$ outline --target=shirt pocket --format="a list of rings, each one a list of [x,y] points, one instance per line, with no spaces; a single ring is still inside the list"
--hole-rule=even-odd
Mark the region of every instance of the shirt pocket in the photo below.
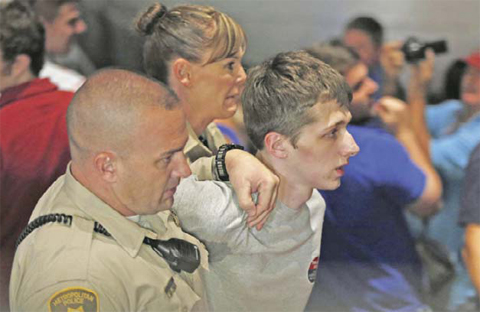
[[[182,280],[178,278],[172,278],[168,284],[164,287],[164,292],[156,298],[146,304],[144,312],[169,311],[173,311],[184,312],[191,311],[195,304],[202,299],[190,288],[190,287],[187,283]]]

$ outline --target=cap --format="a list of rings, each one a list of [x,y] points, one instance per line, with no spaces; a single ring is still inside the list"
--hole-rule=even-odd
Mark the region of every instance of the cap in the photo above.
[[[480,51],[476,51],[465,58],[465,62],[470,66],[475,67],[475,68],[480,70]]]

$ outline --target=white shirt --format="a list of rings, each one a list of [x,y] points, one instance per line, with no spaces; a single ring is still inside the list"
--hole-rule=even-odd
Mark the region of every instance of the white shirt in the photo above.
[[[84,76],[73,70],[61,66],[46,60],[44,65],[39,75],[42,78],[48,77],[51,82],[58,86],[60,90],[75,92],[79,89],[86,79]]]

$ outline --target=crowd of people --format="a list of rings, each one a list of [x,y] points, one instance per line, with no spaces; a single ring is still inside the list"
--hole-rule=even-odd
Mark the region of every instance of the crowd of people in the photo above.
[[[376,19],[365,15],[350,20],[339,39],[313,44],[305,49],[280,53],[245,71],[241,60],[248,47],[246,32],[232,17],[210,6],[185,4],[169,8],[159,2],[148,6],[132,23],[143,42],[143,73],[113,68],[95,69],[74,38],[88,29],[80,11],[79,0],[12,0],[0,2],[0,242],[1,254],[0,311],[310,311],[343,312],[366,311],[479,311],[480,286],[480,49],[456,62],[462,67],[445,81],[457,91],[438,104],[427,105],[429,86],[433,74],[435,53],[427,49],[424,58],[406,65],[401,42],[384,42],[383,27]],[[416,246],[420,232],[444,248],[454,271],[451,278],[432,291],[427,265]],[[402,86],[399,76],[407,67],[411,73],[406,86]]]

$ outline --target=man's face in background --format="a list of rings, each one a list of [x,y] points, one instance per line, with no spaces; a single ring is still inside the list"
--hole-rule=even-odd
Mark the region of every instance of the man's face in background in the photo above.
[[[379,61],[379,56],[380,50],[375,44],[369,34],[361,30],[355,29],[350,29],[345,32],[343,40],[346,46],[350,47],[357,52],[360,57],[361,61],[369,67],[373,66],[375,64]]]
[[[373,112],[372,107],[374,103],[372,96],[378,88],[378,85],[373,80],[368,77],[368,68],[364,63],[359,62],[345,73],[345,79],[352,89],[352,101],[350,109],[354,120],[360,120],[372,117]]]
[[[59,7],[56,17],[51,21],[43,20],[46,33],[46,50],[48,54],[56,54],[60,55],[68,53],[75,38],[79,34],[83,33],[87,28],[85,23],[80,14],[77,3],[73,2],[67,2]]]

